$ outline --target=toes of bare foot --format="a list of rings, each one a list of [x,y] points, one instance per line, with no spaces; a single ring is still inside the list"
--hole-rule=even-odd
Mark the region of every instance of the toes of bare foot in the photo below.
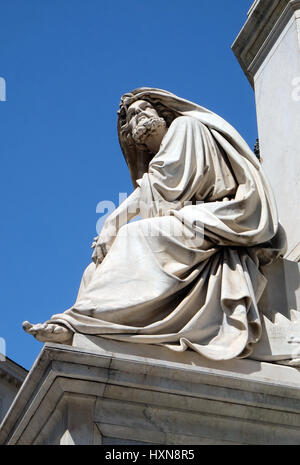
[[[71,331],[63,326],[55,324],[44,323],[32,324],[28,321],[24,321],[22,325],[24,330],[29,334],[35,337],[38,341],[43,342],[48,342],[69,343],[71,340],[73,335]]]
[[[22,325],[22,326],[24,330],[25,331],[30,334],[32,334],[32,329],[33,329],[35,325],[34,325],[27,321],[24,321]]]
[[[32,327],[33,325],[28,322],[29,321],[24,321],[22,324],[23,329],[26,331]]]

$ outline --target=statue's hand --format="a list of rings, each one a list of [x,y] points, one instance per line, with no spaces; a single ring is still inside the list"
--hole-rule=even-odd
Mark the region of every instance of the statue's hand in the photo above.
[[[108,251],[104,243],[97,241],[96,245],[93,247],[94,249],[92,256],[92,259],[96,265],[100,264],[102,262]]]
[[[108,252],[115,238],[116,234],[116,228],[109,223],[104,225],[100,235],[94,239],[91,248],[95,249],[94,250],[92,255],[92,259],[96,265],[101,263]]]
[[[92,250],[93,249],[96,247],[98,239],[99,239],[99,236],[96,236],[93,240],[93,242],[91,246]]]

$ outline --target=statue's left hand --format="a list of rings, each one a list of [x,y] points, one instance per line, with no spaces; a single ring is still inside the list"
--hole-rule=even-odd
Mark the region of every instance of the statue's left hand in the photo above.
[[[104,226],[99,236],[94,238],[91,248],[95,249],[94,250],[92,256],[93,261],[96,265],[101,263],[108,252],[115,238],[116,234],[116,228],[112,224],[108,223],[104,225]]]
[[[92,250],[93,249],[96,247],[98,239],[99,239],[99,236],[96,236],[93,240],[93,242],[91,246]]]
[[[100,264],[102,262],[108,251],[105,243],[100,242],[102,241],[97,241],[96,245],[93,247],[94,249],[92,256],[92,259],[96,265]]]

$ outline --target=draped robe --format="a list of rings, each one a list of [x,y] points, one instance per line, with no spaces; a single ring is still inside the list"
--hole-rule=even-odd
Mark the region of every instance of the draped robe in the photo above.
[[[48,322],[62,324],[75,332],[135,343],[158,344],[175,351],[193,350],[212,360],[224,360],[251,355],[253,345],[259,341],[261,334],[261,319],[258,303],[266,285],[266,280],[259,267],[271,260],[278,251],[278,224],[276,208],[270,188],[258,162],[254,156],[241,156],[241,150],[220,132],[205,124],[193,115],[184,115],[175,119],[167,131],[158,152],[150,162],[148,170],[137,182],[140,193],[142,219],[123,226],[118,233],[110,250],[100,265],[90,264],[84,273],[77,299],[73,307],[63,313],[53,316]]]

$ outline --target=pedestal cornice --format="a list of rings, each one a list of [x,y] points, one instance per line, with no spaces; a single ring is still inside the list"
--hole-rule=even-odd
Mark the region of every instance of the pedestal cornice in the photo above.
[[[46,344],[30,372],[0,428],[0,444],[108,444],[107,440],[124,443],[179,444],[299,444],[300,418],[300,371],[294,368],[247,360],[236,360],[225,362],[211,362],[190,351],[179,355],[160,347],[121,343],[100,338],[76,335],[75,347],[52,344]]]
[[[232,46],[232,49],[249,81],[254,88],[254,78],[255,74],[275,43],[295,12],[300,9],[300,0],[261,0],[249,11],[249,16],[245,24]]]

